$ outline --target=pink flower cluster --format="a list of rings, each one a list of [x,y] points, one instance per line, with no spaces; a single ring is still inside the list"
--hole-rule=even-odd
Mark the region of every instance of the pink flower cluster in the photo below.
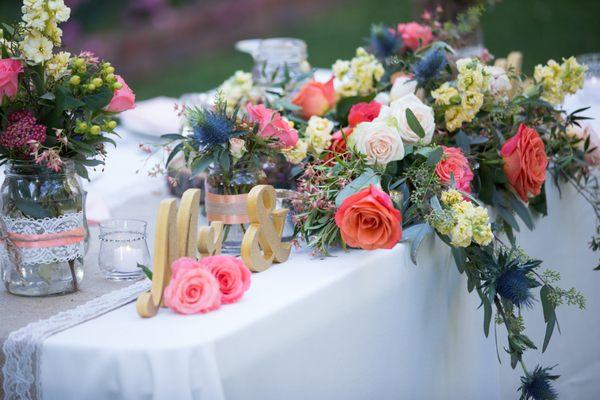
[[[218,309],[221,304],[229,304],[237,302],[250,287],[251,279],[251,273],[241,260],[232,256],[221,255],[202,258],[199,262],[186,256],[175,261],[172,266],[172,275],[169,285],[165,288],[164,295],[165,305],[180,314],[193,314],[204,313]]]
[[[4,132],[0,133],[0,144],[4,147],[10,150],[20,150],[26,145],[34,142],[43,143],[46,139],[46,127],[37,123],[36,119],[30,111],[22,110],[11,113],[8,118],[8,125]]]
[[[290,148],[295,146],[298,140],[298,132],[292,128],[288,121],[284,120],[280,114],[274,110],[267,108],[263,104],[255,105],[248,103],[246,107],[249,117],[252,122],[258,123],[259,127],[258,133],[261,137],[266,138],[271,137],[277,139],[280,147],[284,148]]]

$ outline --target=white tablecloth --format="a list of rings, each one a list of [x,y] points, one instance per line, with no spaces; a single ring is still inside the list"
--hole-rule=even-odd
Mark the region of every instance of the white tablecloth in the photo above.
[[[163,309],[158,317],[146,320],[139,319],[132,304],[54,336],[43,343],[41,377],[45,399],[80,399],[225,399],[399,399],[515,399],[520,370],[512,371],[504,354],[502,367],[497,364],[493,335],[485,340],[482,330],[482,315],[476,295],[467,295],[464,278],[458,274],[445,245],[428,239],[421,248],[418,268],[412,265],[403,244],[390,251],[354,252],[325,260],[312,259],[305,251],[292,256],[288,262],[253,276],[253,286],[242,301],[207,315],[182,317]],[[548,367],[560,362],[555,371],[563,376],[556,384],[563,399],[596,399],[600,388],[600,313],[600,294],[597,289],[600,273],[591,271],[598,258],[586,246],[595,224],[590,208],[568,187],[560,200],[554,186],[548,185],[549,217],[539,221],[535,232],[523,232],[518,236],[526,250],[563,274],[563,286],[577,286],[588,298],[588,310],[583,312],[562,306],[557,313],[564,334],[555,333],[547,354],[529,353],[526,359],[531,369],[539,362]],[[138,139],[127,136],[118,152],[111,153],[106,174],[87,187],[113,207],[142,192],[164,188],[162,180],[134,174],[145,156],[137,148]],[[538,344],[543,341],[544,326],[539,305],[528,317],[528,333]],[[502,352],[504,331],[498,333]]]
[[[49,338],[43,345],[41,369],[43,391],[46,399],[223,399],[398,399],[462,399],[499,398],[499,377],[493,339],[483,339],[481,315],[476,295],[467,295],[464,280],[450,261],[450,254],[443,244],[429,240],[423,244],[418,267],[411,264],[404,244],[389,251],[363,252],[355,251],[324,260],[313,259],[305,252],[294,254],[288,262],[253,276],[252,286],[242,301],[206,315],[178,316],[166,309],[153,319],[140,319],[132,304]]]

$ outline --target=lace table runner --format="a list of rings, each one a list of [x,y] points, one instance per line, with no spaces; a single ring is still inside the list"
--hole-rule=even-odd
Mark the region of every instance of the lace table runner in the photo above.
[[[32,298],[12,296],[0,286],[0,399],[25,399],[36,398],[36,386],[40,383],[37,378],[39,347],[47,337],[98,316],[121,306],[135,299],[137,295],[149,287],[150,282],[146,280],[133,283],[107,281],[100,273],[97,262],[98,253],[97,228],[91,228],[91,236],[90,249],[86,257],[85,275],[79,292],[70,295],[39,298]]]

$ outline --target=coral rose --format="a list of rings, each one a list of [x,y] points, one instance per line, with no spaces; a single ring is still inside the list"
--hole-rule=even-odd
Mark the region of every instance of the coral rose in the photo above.
[[[443,150],[443,154],[441,160],[436,164],[435,172],[442,183],[449,185],[452,175],[457,189],[467,193],[471,193],[470,184],[473,179],[473,174],[471,170],[467,159],[460,148],[442,146]]]
[[[311,81],[305,84],[291,102],[300,107],[302,116],[307,119],[314,115],[321,116],[331,109],[336,103],[336,96],[333,83],[333,77],[325,83],[315,81]]]
[[[203,267],[210,271],[217,280],[220,287],[222,303],[227,304],[237,302],[250,287],[251,279],[251,273],[249,270],[239,258],[232,256],[218,255],[217,256],[203,257],[199,262]]]
[[[9,59],[0,59],[0,105],[6,95],[10,98],[15,96],[18,90],[18,78],[19,74],[23,72],[23,68],[21,63],[19,60]]]
[[[370,186],[346,198],[335,214],[335,221],[340,230],[343,240],[350,246],[368,250],[392,248],[402,238],[402,219],[400,211],[394,208],[392,201],[388,195],[371,184]]]
[[[431,29],[427,26],[414,22],[403,24],[398,24],[397,29],[398,32],[402,38],[404,46],[412,49],[413,51],[417,49],[422,46],[425,46],[431,42],[433,38],[433,34]]]
[[[509,182],[523,201],[527,201],[529,197],[533,197],[539,195],[546,176],[546,170],[548,163],[544,144],[540,136],[536,130],[525,125],[521,124],[516,135],[505,142],[501,150],[501,154],[504,161],[503,170]]]
[[[348,116],[348,123],[350,127],[354,127],[362,122],[370,122],[374,120],[378,116],[381,109],[381,104],[375,101],[368,102],[370,103],[364,102],[358,103],[353,105],[350,109]]]
[[[113,97],[110,102],[106,108],[106,111],[110,112],[119,113],[131,109],[135,108],[135,95],[131,88],[128,86],[121,76],[117,75],[117,80],[122,86],[121,88],[114,91]]]
[[[190,314],[205,313],[219,308],[221,301],[221,294],[219,283],[210,271],[202,267],[200,263],[193,259],[184,257],[177,260],[172,264],[172,275],[169,284],[164,291],[164,297],[165,305],[174,311],[181,314]]]
[[[298,134],[296,130],[292,128],[288,122],[282,118],[280,114],[274,110],[267,108],[262,104],[253,105],[248,101],[246,108],[251,121],[259,124],[259,128],[258,133],[261,137],[266,138],[270,137],[278,139],[280,146],[286,149],[294,147],[298,141]]]

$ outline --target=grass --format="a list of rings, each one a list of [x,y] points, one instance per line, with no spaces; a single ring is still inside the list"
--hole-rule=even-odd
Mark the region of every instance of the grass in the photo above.
[[[504,0],[483,18],[484,42],[493,55],[503,56],[512,50],[521,50],[524,54],[524,71],[531,71],[534,65],[553,58],[600,51],[600,3],[596,0]],[[412,18],[411,0],[349,0],[329,14],[316,18],[307,23],[272,32],[272,36],[294,36],[307,41],[309,51],[309,59],[312,65],[322,67],[330,66],[337,58],[348,58],[352,56],[355,48],[362,43],[369,30],[371,23],[380,22],[392,24]],[[237,53],[232,49],[205,58],[190,61],[156,77],[135,83],[140,99],[161,95],[177,96],[185,92],[201,91],[214,87],[238,69],[250,70],[252,63],[250,57]]]
[[[544,62],[548,59],[600,51],[600,0],[503,0],[483,20],[484,42],[493,55],[503,56],[512,50],[521,50],[524,54],[524,66],[526,71],[531,70],[535,64]],[[346,0],[329,14],[316,17],[310,21],[274,31],[271,36],[288,36],[299,37],[308,43],[310,64],[320,67],[329,67],[337,58],[350,58],[357,46],[363,43],[364,37],[368,34],[371,23],[380,22],[392,25],[400,21],[411,20],[413,0]],[[231,48],[192,60],[184,60],[155,76],[142,80],[129,79],[141,99],[162,95],[178,96],[184,93],[203,91],[216,86],[238,69],[250,70],[253,62],[249,56],[236,52]],[[0,6],[0,20],[7,20],[6,10],[18,12],[18,7],[3,2]]]

